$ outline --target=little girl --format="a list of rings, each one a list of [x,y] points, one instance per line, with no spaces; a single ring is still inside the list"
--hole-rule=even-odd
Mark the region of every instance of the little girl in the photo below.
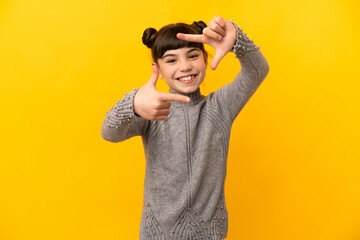
[[[153,73],[149,81],[142,87],[126,94],[106,115],[101,131],[104,139],[113,142],[119,142],[138,135],[142,136],[146,160],[146,171],[144,187],[144,201],[140,229],[140,240],[165,240],[206,239],[217,240],[227,238],[228,216],[224,196],[224,186],[231,125],[238,114],[267,75],[269,70],[268,63],[258,48],[235,23],[216,16],[207,26],[201,21],[190,25],[181,23],[166,25],[158,31],[152,28],[145,29],[142,42],[151,49],[153,60]],[[214,48],[215,54],[210,66],[214,70],[225,55],[230,51],[234,52],[241,65],[241,70],[233,82],[206,96],[201,95],[199,87],[205,77],[207,67],[208,55],[204,48],[203,42]],[[170,89],[168,94],[156,91],[157,78],[164,78]]]

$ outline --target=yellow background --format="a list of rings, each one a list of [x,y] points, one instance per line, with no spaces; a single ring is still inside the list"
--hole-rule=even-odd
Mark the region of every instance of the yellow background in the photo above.
[[[146,83],[152,72],[150,52],[141,42],[142,33],[147,26],[157,28],[172,22],[210,21],[215,15],[234,20],[261,49],[270,64],[270,74],[240,114],[234,124],[231,137],[226,186],[226,197],[229,213],[229,240],[360,240],[360,178],[359,129],[360,2],[355,0],[293,1],[284,0],[224,1],[163,0],[157,1],[73,0],[0,0],[0,100],[1,104],[0,199],[0,240],[40,240],[81,239],[94,240],[137,239],[141,214],[145,161],[140,137],[114,144],[102,140],[99,130],[107,110],[127,92]],[[205,95],[233,80],[239,69],[239,65],[233,54],[225,57],[216,71],[209,70],[202,91]],[[158,89],[167,92],[166,85],[159,80]]]

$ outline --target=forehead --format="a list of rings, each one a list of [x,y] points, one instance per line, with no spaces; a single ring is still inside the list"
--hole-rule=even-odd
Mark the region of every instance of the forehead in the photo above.
[[[163,55],[163,58],[169,55],[171,56],[175,55],[179,55],[186,54],[196,51],[202,51],[198,48],[190,47],[183,47],[183,48],[167,50]]]

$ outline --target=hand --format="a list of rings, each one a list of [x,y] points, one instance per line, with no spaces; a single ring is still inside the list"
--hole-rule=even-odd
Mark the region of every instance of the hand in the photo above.
[[[141,117],[148,120],[165,120],[170,112],[171,101],[189,102],[191,101],[189,97],[177,94],[164,93],[156,91],[156,85],[158,78],[159,74],[159,70],[157,65],[153,63],[153,73],[149,81],[142,87],[138,90],[134,97],[134,112]]]
[[[205,43],[213,47],[216,53],[210,65],[211,69],[215,70],[221,60],[232,48],[235,42],[236,38],[236,29],[234,25],[229,21],[221,17],[214,17],[212,21],[210,21],[207,27],[203,29],[203,34],[188,34],[178,33],[177,37],[182,40],[203,43]]]

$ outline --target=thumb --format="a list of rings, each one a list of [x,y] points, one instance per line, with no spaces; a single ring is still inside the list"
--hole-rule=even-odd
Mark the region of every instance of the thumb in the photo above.
[[[153,72],[148,82],[150,84],[155,87],[156,87],[157,82],[159,75],[159,71],[158,67],[154,62],[152,65]]]
[[[226,54],[226,52],[222,52],[222,51],[220,52],[216,52],[216,53],[210,65],[211,69],[214,70],[215,70],[222,59]]]

